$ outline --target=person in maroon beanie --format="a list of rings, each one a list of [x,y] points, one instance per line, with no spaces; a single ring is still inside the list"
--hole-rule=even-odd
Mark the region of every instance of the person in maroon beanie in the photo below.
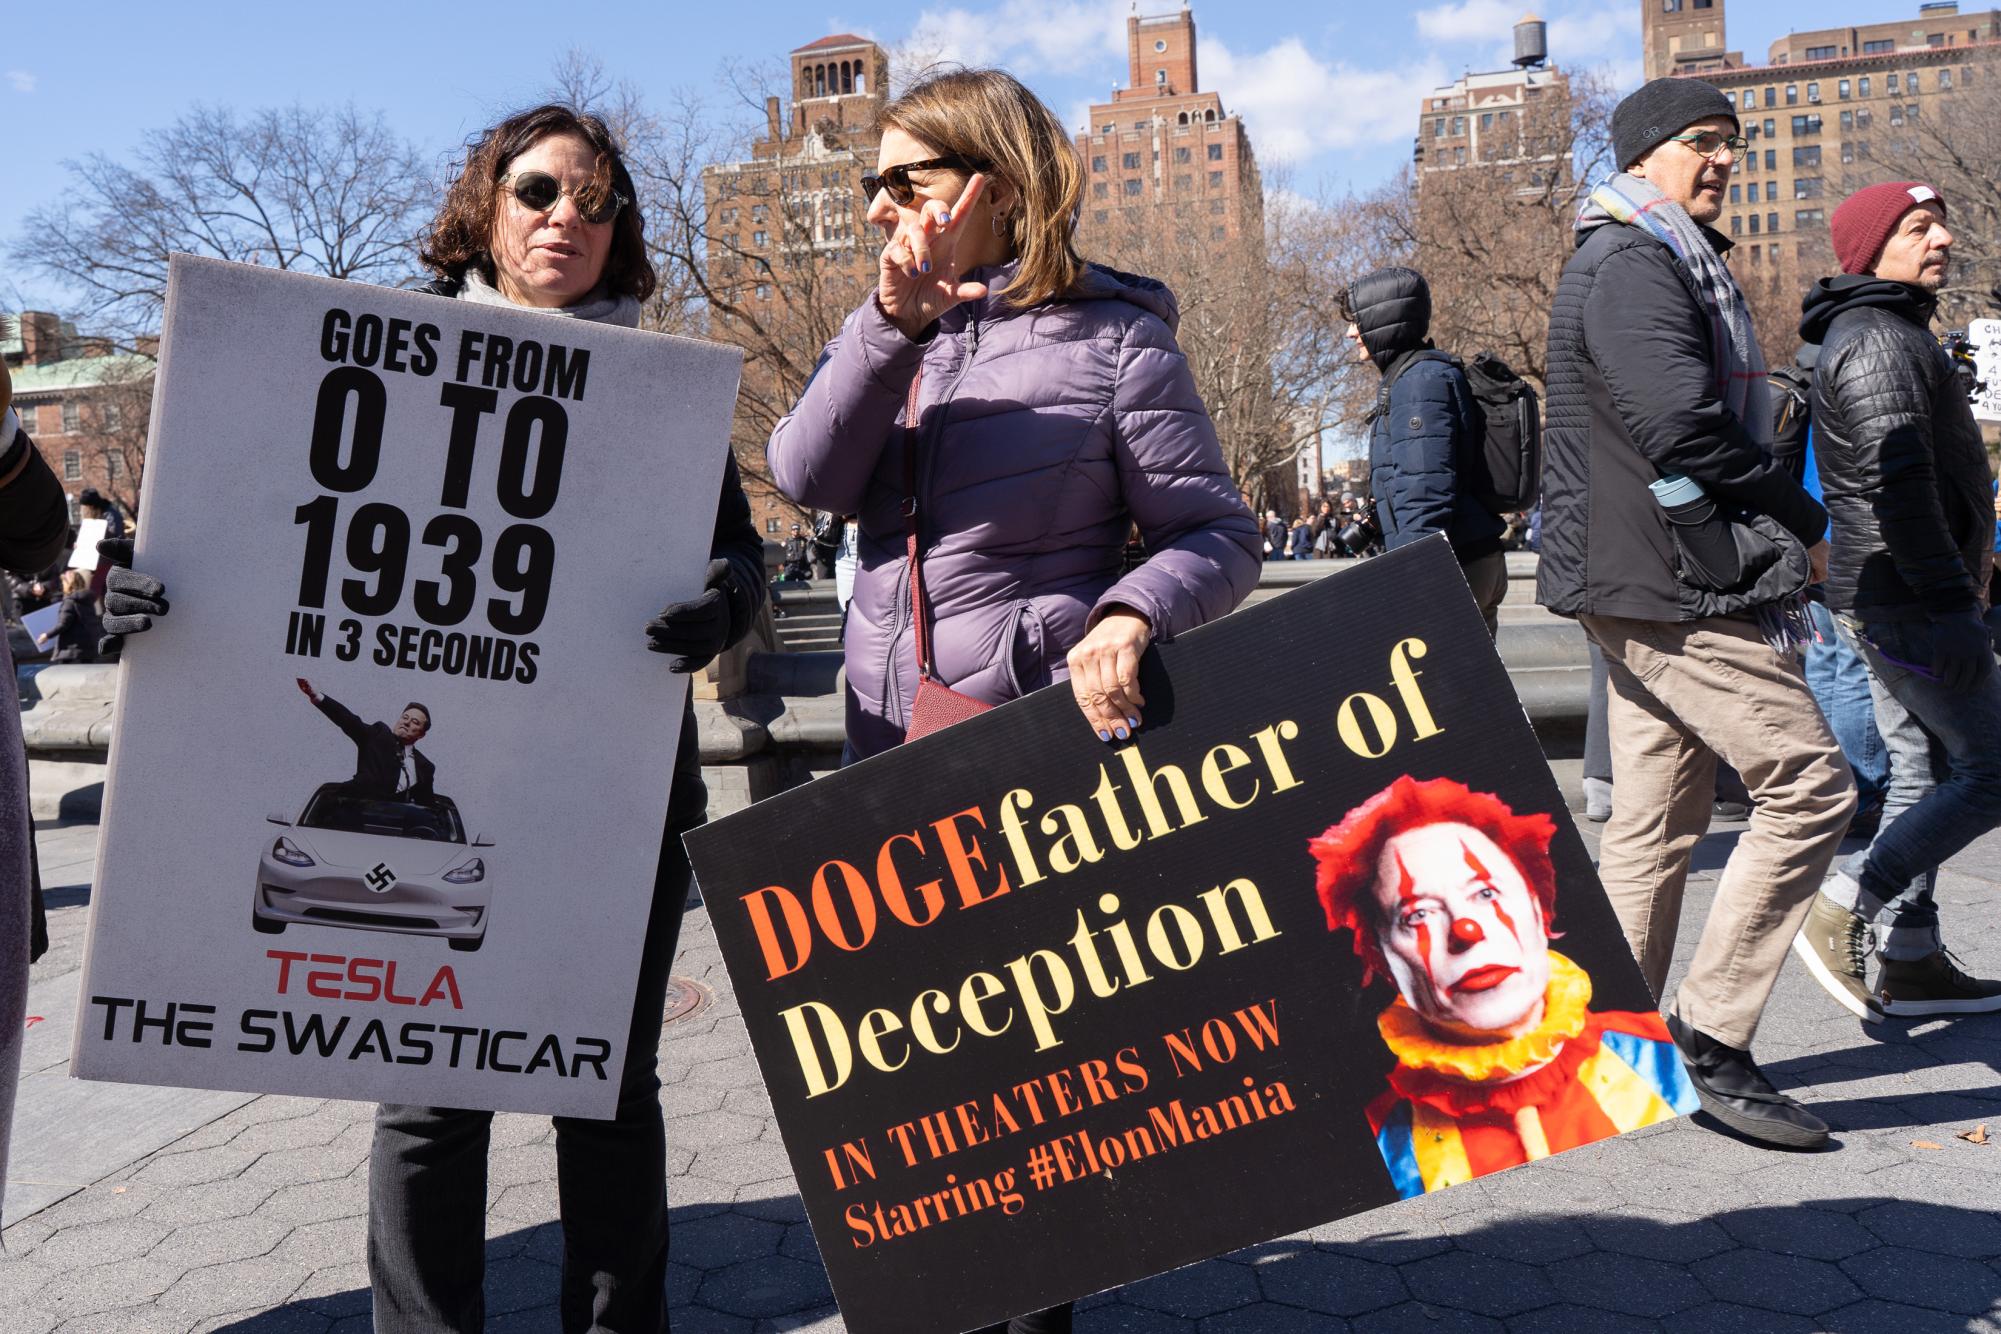
[[[1969,977],[1943,947],[1933,890],[1939,864],[2001,823],[2001,677],[1983,618],[1994,560],[1993,475],[1965,390],[1929,326],[1950,271],[1953,238],[1940,192],[1921,181],[1870,185],[1843,202],[1830,221],[1841,274],[1818,282],[1803,304],[1802,338],[1819,346],[1812,398],[1815,452],[1832,529],[1827,601],[1868,666],[1875,713],[1890,756],[1890,779],[1880,829],[1868,848],[1841,863],[1825,882],[1793,947],[1833,998],[1866,1019],[2001,1011],[2001,982]],[[1873,926],[1880,970],[1872,990],[1865,973]]]

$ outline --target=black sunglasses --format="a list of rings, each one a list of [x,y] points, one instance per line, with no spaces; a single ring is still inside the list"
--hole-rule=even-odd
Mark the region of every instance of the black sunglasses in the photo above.
[[[858,179],[865,205],[871,203],[878,190],[887,190],[892,201],[902,207],[908,207],[915,199],[915,191],[909,180],[909,172],[946,169],[974,172],[991,170],[988,166],[959,155],[954,154],[888,167],[881,174],[865,173]]]
[[[566,190],[554,176],[540,171],[526,171],[503,177],[499,183],[510,191],[518,202],[530,211],[541,212],[552,210],[563,195],[568,194],[584,221],[595,224],[610,221],[631,200],[614,190],[601,190],[594,181],[576,190]]]

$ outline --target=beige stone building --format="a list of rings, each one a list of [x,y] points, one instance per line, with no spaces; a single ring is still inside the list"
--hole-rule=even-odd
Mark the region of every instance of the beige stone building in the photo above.
[[[1515,27],[1516,62],[1506,70],[1466,74],[1452,84],[1436,88],[1423,100],[1413,157],[1421,176],[1470,167],[1499,166],[1501,179],[1534,189],[1544,185],[1544,171],[1563,169],[1563,136],[1554,132],[1568,114],[1569,76],[1547,61],[1546,24],[1530,12]]]

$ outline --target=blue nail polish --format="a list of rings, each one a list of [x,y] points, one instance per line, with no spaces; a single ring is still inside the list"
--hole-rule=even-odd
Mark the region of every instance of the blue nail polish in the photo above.
[[[942,210],[939,219],[940,226],[948,225],[951,220],[951,214],[949,210]]]
[[[1128,717],[1126,720],[1128,726],[1135,730],[1140,726],[1140,720],[1136,717]]]
[[[929,261],[925,260],[920,263],[920,272],[927,274],[931,271],[931,265]]]
[[[1097,734],[1101,741],[1109,743],[1112,738],[1110,734],[1107,730],[1101,728],[1097,730]]]
[[[1128,739],[1129,733],[1125,726],[1115,727],[1114,732],[1118,739],[1123,740]]]

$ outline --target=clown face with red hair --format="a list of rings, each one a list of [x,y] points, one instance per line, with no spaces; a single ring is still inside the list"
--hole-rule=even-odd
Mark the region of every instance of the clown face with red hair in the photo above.
[[[1443,778],[1420,782],[1404,775],[1308,844],[1317,864],[1316,886],[1331,931],[1348,930],[1368,980],[1388,977],[1400,993],[1377,1023],[1397,1061],[1388,1090],[1368,1110],[1379,1148],[1402,1195],[1413,1196],[1667,1118],[1696,1105],[1691,1087],[1658,1014],[1589,1011],[1590,975],[1552,948],[1557,883],[1548,848],[1557,828],[1547,814],[1518,815],[1498,797]]]

